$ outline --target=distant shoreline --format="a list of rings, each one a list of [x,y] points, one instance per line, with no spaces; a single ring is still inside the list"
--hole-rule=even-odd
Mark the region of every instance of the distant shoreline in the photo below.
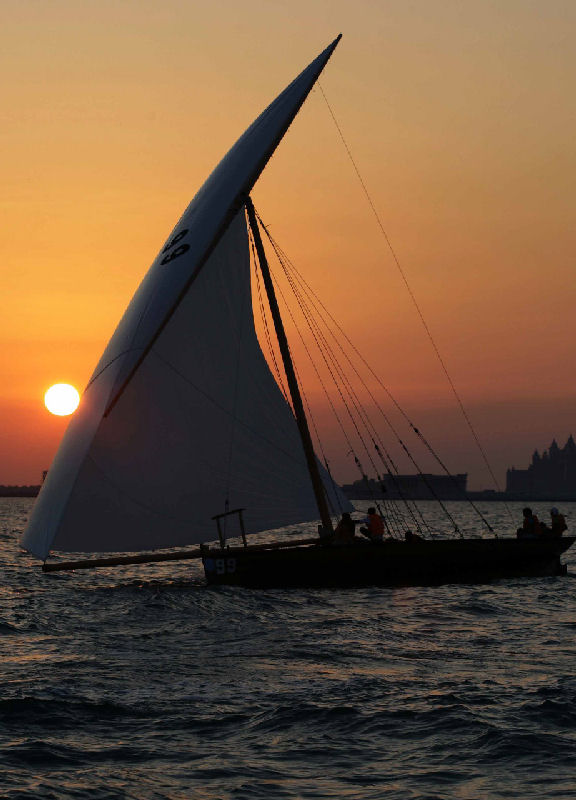
[[[404,499],[409,500],[425,500],[430,501],[439,500],[443,502],[452,501],[467,502],[465,501],[512,502],[576,502],[576,495],[563,496],[559,495],[534,495],[528,496],[517,494],[485,490],[483,491],[470,491],[458,498],[453,494],[449,497],[439,496],[434,498],[429,494],[420,496],[410,495]],[[36,497],[39,493],[41,485],[16,486],[0,485],[0,497]],[[367,493],[363,496],[359,494],[353,497],[348,495],[350,500],[361,501],[374,501],[379,502],[390,500],[401,503],[401,497],[379,497],[375,499],[373,495]]]

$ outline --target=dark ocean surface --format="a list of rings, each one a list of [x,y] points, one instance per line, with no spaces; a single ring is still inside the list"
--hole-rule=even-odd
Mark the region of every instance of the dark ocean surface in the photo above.
[[[205,587],[200,565],[188,562],[73,573],[42,574],[36,561],[19,550],[17,542],[33,500],[0,499],[1,583],[0,798],[138,800],[333,798],[408,800],[576,799],[576,552],[568,552],[569,576],[433,588],[263,591]],[[490,520],[508,532],[513,526],[502,503],[480,504]],[[465,504],[449,503],[450,510],[473,531],[481,532]],[[576,522],[576,504],[562,504],[571,530]],[[547,505],[533,504],[544,519]],[[518,520],[520,504],[510,504]]]

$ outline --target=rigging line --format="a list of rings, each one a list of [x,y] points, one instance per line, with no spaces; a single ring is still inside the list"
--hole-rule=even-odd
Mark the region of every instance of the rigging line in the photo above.
[[[296,331],[313,368],[343,435],[351,453],[354,455],[354,459],[362,477],[366,477],[361,464],[355,453],[354,448],[346,430],[333,402],[329,392],[307,345],[300,328],[288,303],[279,283],[275,278],[269,264],[270,272],[273,280]]]
[[[351,447],[344,428],[313,360],[309,350],[284,295],[284,294],[269,265],[270,275],[290,316],[307,354],[316,373],[336,418],[349,445]],[[336,484],[329,468],[327,459],[311,407],[295,364],[294,365],[294,371],[312,423],[313,429],[325,463],[327,471],[332,482],[335,496],[342,512],[342,508]],[[327,500],[331,507],[334,514],[334,509],[331,501],[330,494],[326,492]]]
[[[406,522],[405,516],[400,508],[396,503],[394,499],[387,496],[387,489],[382,478],[379,485],[382,497],[381,501],[385,512],[384,516],[392,521],[392,527],[396,527],[397,532],[401,535],[401,531],[405,528]]]
[[[415,511],[413,510],[407,500],[404,496],[399,485],[397,485],[399,496],[405,506],[409,516],[418,531],[423,534],[422,528],[417,518],[418,516],[422,522],[422,525],[427,529],[430,535],[432,535],[431,529],[427,521],[424,517],[421,511],[415,503],[413,503]],[[369,433],[381,460],[386,468],[395,485],[397,483],[391,473],[387,464],[374,440],[374,436],[378,438],[386,452],[386,448],[380,437],[374,428],[368,416],[368,421],[374,433]],[[365,482],[368,480],[358,459],[355,457],[356,463]],[[402,447],[407,450],[406,446],[396,432],[389,420],[387,420],[395,433]],[[371,484],[366,483],[373,501],[377,503],[377,497],[372,493]],[[411,459],[419,474],[423,475],[422,471],[413,457]],[[372,459],[370,459],[377,475],[378,479],[383,482]],[[433,497],[436,497],[435,493],[431,487],[429,487]],[[360,437],[365,448],[366,444],[362,437]],[[386,416],[380,407],[380,410],[386,420]],[[454,525],[454,523],[449,514],[448,517],[451,521]],[[363,419],[363,422],[366,428],[366,420]],[[398,473],[397,466],[393,466]],[[390,456],[390,461],[393,462]],[[441,507],[445,510],[442,504]]]
[[[328,474],[333,485],[334,492],[336,499],[341,511],[342,509],[336,485],[330,471],[327,458],[311,407],[295,364],[293,361],[295,374],[299,385],[301,393],[305,403],[315,436],[327,469]],[[256,268],[256,276],[261,307],[261,311],[263,315],[266,329],[268,342],[276,368],[277,376],[281,383],[281,387],[286,400],[288,403],[288,398],[283,386],[281,377],[273,350],[271,344],[271,338],[269,333],[260,291],[260,285],[258,271]],[[272,271],[270,270],[271,276],[285,304],[286,302],[280,286],[274,278]],[[335,510],[333,506],[330,494],[326,491],[327,502],[331,506],[332,514],[335,515]],[[254,263],[256,265],[256,257],[252,235],[251,231],[249,227]],[[288,309],[291,316],[290,308]]]
[[[335,376],[335,370],[346,387],[359,418],[367,429],[370,436],[370,431],[355,400],[354,392],[347,377],[340,366],[324,335],[320,329],[305,299],[297,287],[293,278],[288,271],[287,266],[260,217],[259,222],[267,233],[277,257],[288,281],[291,289],[299,304],[302,313],[337,390],[359,438],[378,477],[378,470],[373,460],[365,441]],[[398,437],[400,444],[415,467],[431,494],[438,502],[445,515],[451,522],[456,532],[462,535],[459,526],[444,504],[440,499],[402,440]],[[354,457],[363,478],[369,487],[368,479],[356,455]],[[281,296],[295,324],[294,318],[284,296]],[[373,500],[378,503],[374,495]]]
[[[391,520],[391,526],[397,533],[399,538],[402,538],[407,528],[406,519],[398,505],[393,500],[389,499],[388,500],[384,494],[382,502],[385,517]]]
[[[392,509],[394,514],[399,520],[403,528],[406,523],[406,518],[404,512],[401,507],[396,501],[399,498],[389,497],[388,490],[383,479],[381,480],[381,489],[383,497],[383,502],[385,506],[387,505]],[[384,465],[387,470],[388,478],[393,478],[385,462],[383,461]],[[410,517],[410,509],[406,503],[406,509]],[[418,526],[417,520],[413,518],[412,521]],[[399,497],[401,501],[404,499],[401,493]]]
[[[433,487],[426,478],[426,474],[421,471],[404,442],[400,440],[400,443],[408,457],[416,468],[419,473],[420,478],[421,478],[433,497],[440,506],[446,516],[451,522],[456,532],[462,536],[462,532],[461,532],[458,524],[448,510],[444,503],[437,494]]]
[[[316,82],[319,88],[350,160],[362,187],[363,191],[372,210],[378,225],[383,235],[407,290],[424,328],[465,420],[469,428],[496,487],[499,492],[501,491],[499,484],[490,464],[486,453],[479,439],[469,416],[437,346],[435,340],[425,319],[386,231],[373,201],[355,161],[332,108],[320,83]],[[512,516],[509,508],[507,507],[510,516]]]
[[[364,380],[362,376],[342,346],[334,332],[323,317],[319,309],[321,308],[343,336],[356,354],[362,361],[387,394],[398,410],[410,426],[414,427],[409,418],[388,389],[372,369],[335,319],[287,255],[273,238],[260,218],[260,222],[277,253],[279,260],[283,258],[293,271],[298,282],[308,296],[327,329],[366,390],[370,397],[397,439],[401,443],[400,435]],[[377,434],[377,437],[386,451],[381,439]],[[391,456],[387,453],[388,457],[393,464]]]
[[[382,518],[384,524],[388,533],[392,535],[395,538],[393,533],[388,524],[387,518],[382,509],[379,501],[373,488],[373,484],[365,473],[359,460],[355,455],[354,457],[355,463],[356,463],[361,474],[367,490],[372,498],[372,502],[377,509],[379,514]],[[380,498],[384,504],[385,503],[382,483],[380,487],[382,497]]]
[[[412,426],[410,419],[391,392],[375,372],[319,297],[294,264],[267,230],[261,220],[259,220],[265,230],[271,242],[278,250],[286,260],[297,277],[299,283],[303,286],[304,290],[316,305],[316,309],[321,308],[349,344],[353,351],[360,359],[384,391],[408,424]],[[330,327],[324,319],[325,325],[360,379],[363,380]],[[399,435],[391,422],[371,393],[371,398],[375,402],[384,418],[398,439]],[[368,387],[363,383],[369,392]]]
[[[491,533],[495,533],[494,529],[477,506],[475,504],[472,499],[466,496],[466,492],[461,489],[460,485],[453,475],[448,470],[438,455],[433,449],[427,439],[422,435],[418,429],[413,427],[414,431],[421,439],[430,452],[445,471],[452,482],[461,492],[467,501],[478,515]]]
[[[315,340],[316,344],[341,398],[347,412],[376,474],[379,472],[373,460],[369,449],[360,431],[342,391],[334,374],[334,371],[345,386],[359,418],[366,427],[353,396],[348,379],[343,372],[312,314],[294,284],[282,261],[280,261],[291,289],[295,296],[305,320]]]
[[[307,323],[327,366],[358,436],[368,455],[370,461],[377,475],[378,475],[378,470],[351,411],[347,404],[344,396],[329,364],[325,353],[319,342],[312,324],[306,313],[307,308],[306,304],[302,305],[301,300],[301,296],[291,283],[294,294],[300,304]],[[414,458],[403,441],[400,439],[400,443],[407,455],[419,473],[421,478],[434,498],[436,499],[447,518],[450,520],[456,533],[462,534],[458,524],[417,464]],[[347,378],[342,372],[333,354],[321,332],[320,336],[337,372],[346,386]],[[348,388],[352,401],[361,420],[365,424],[354,401],[353,395]],[[317,327],[316,321],[312,319]],[[285,268],[281,260],[282,267]],[[287,277],[290,282],[288,274]]]
[[[331,368],[326,361],[326,356],[330,361],[333,368],[344,386],[351,401],[355,411],[370,437],[377,434],[348,377],[343,370],[336,357],[325,338],[315,318],[286,270],[286,266],[281,262],[290,286],[299,304],[304,317],[313,335],[317,336],[316,342],[323,357],[329,369]],[[344,404],[374,470],[383,494],[382,500],[385,501],[383,485],[383,480],[373,459],[365,439],[356,425],[349,407],[341,392]],[[356,454],[354,454],[354,459],[369,492],[380,513],[383,513],[380,507],[378,498],[373,490],[373,485],[368,479]],[[395,508],[393,505],[390,516],[395,517],[394,524],[398,530],[398,516]],[[392,533],[386,520],[387,532]]]
[[[391,471],[380,451],[377,444],[374,445],[380,457],[387,468],[388,474],[398,494],[399,500],[405,507],[407,513],[418,532],[422,534],[424,527],[429,535],[433,537],[432,529],[421,509],[417,504],[415,500],[408,498],[404,493],[397,477],[400,473],[395,466],[395,473]]]
[[[340,350],[378,410],[400,443],[404,448],[404,444],[390,419],[383,409],[354,363],[331,328],[323,317],[319,309],[319,305],[324,307],[321,301],[314,303],[319,300],[313,291],[299,273],[291,261],[287,258],[287,265],[294,270],[297,282],[302,286],[304,291],[311,300],[313,306]],[[491,533],[495,531],[480,510],[466,494],[424,435],[415,426],[387,389],[388,394],[410,426],[413,431],[423,443],[462,495],[464,500],[467,501]],[[373,436],[377,438],[384,449],[388,458],[391,459],[382,440],[368,415],[361,406],[367,421],[372,429]],[[375,441],[373,440],[376,449],[386,467],[386,463]],[[423,474],[421,468],[416,464],[419,474]],[[327,312],[331,319],[331,315]]]
[[[262,297],[261,287],[259,273],[257,266],[257,259],[252,231],[250,225],[247,226],[250,239],[259,300],[260,310],[266,333],[266,337],[270,356],[274,364],[277,378],[281,390],[288,405],[291,405],[284,385],[272,344],[272,338],[269,329],[268,322]],[[316,438],[318,444],[325,462],[327,464],[327,460],[315,420],[306,394],[304,390],[295,365],[294,363],[294,369],[298,382],[300,386],[300,390],[308,411],[308,416],[311,422]],[[330,494],[326,491],[327,502],[331,506],[333,515],[335,514]],[[341,505],[337,490],[334,487],[334,491],[338,504]],[[333,478],[328,470],[333,486],[336,487]]]
[[[361,358],[361,356],[321,301],[314,292],[273,238],[259,216],[259,222],[265,231],[280,262],[285,270],[284,261],[290,266],[295,273],[300,278],[302,283],[308,288],[308,296],[312,295],[312,302],[314,305],[314,297],[317,301],[316,310],[318,311],[318,304],[322,307],[328,316],[341,331],[354,349]],[[423,472],[407,448],[393,424],[367,386],[362,377],[334,334],[320,312],[318,312],[326,327],[334,339],[363,384],[367,390],[373,401],[399,442],[402,447],[409,456],[419,475],[423,476]],[[374,426],[370,422],[374,432],[371,437],[373,441],[373,434],[379,440],[391,461],[393,462]],[[417,512],[425,526],[430,532],[430,528],[419,508]],[[407,416],[396,402],[390,394],[392,399],[410,425],[411,423]],[[418,522],[411,512],[410,514],[418,530],[421,530]],[[369,366],[366,364],[386,391],[388,391]],[[434,490],[430,487],[424,478],[425,483],[429,486],[433,497],[436,497]],[[402,493],[399,492],[407,507],[409,509],[407,501],[402,497]],[[451,516],[448,514],[448,518],[454,523]],[[373,463],[376,473],[379,472]],[[362,442],[365,448],[366,446],[361,436]],[[381,460],[382,455],[379,453]]]
[[[383,409],[364,379],[359,371],[326,321],[320,313],[321,319],[340,350],[366,391],[370,398],[397,439],[401,444],[402,441],[398,432],[388,416]],[[369,423],[371,429],[371,435],[376,437],[385,451],[387,457],[397,471],[397,468],[393,460],[376,428],[366,411],[363,411]],[[312,293],[312,303],[318,299]],[[304,286],[304,292],[309,287]],[[289,262],[291,267],[296,268]],[[315,309],[318,311],[318,304]],[[309,297],[311,292],[307,292]],[[380,457],[384,460],[380,452]],[[375,443],[373,438],[373,445]]]
[[[297,332],[314,370],[333,412],[343,434],[350,451],[354,452],[354,449],[339,415],[315,363],[299,327],[291,310],[287,302],[281,287],[275,279],[275,288],[278,289],[280,296]],[[275,278],[271,270],[272,277]]]
[[[393,463],[392,459],[389,455],[384,444],[361,401],[343,370],[340,366],[336,357],[320,330],[319,326],[314,316],[304,301],[304,305],[314,322],[321,337],[321,339],[331,356],[331,360],[337,364],[340,376],[347,387],[349,393],[356,410],[365,427],[380,458],[390,477],[396,482],[387,463],[374,439],[375,436],[382,445],[391,462]],[[378,407],[378,404],[363,380],[357,369],[344,350],[330,328],[320,313],[320,318],[329,332],[333,337],[356,374]],[[371,459],[375,471],[384,493],[383,481],[375,464]],[[420,531],[418,520],[414,518],[407,503],[406,507],[416,526]],[[389,500],[395,514],[402,516],[393,501]],[[284,264],[284,269],[291,264],[290,259],[286,258],[286,264]],[[301,296],[293,285],[293,290],[299,299]],[[404,499],[399,487],[398,487],[400,498]],[[380,410],[386,420],[387,419],[381,408]],[[387,499],[383,497],[383,503]],[[376,501],[374,494],[372,498]]]
[[[422,533],[418,517],[431,535],[432,533],[430,526],[419,508],[413,500],[411,505],[402,490],[399,481],[396,480],[396,475],[399,475],[398,469],[390,457],[385,448],[386,455],[390,462],[396,474],[391,470],[387,459],[383,456],[377,443],[373,442],[375,448],[387,471],[388,475],[392,481],[394,487],[398,493],[400,500],[404,505],[418,532]]]
[[[464,500],[468,503],[486,526],[491,533],[495,531],[480,510],[467,495],[443,461],[427,439],[422,433],[412,422],[388,389],[379,381],[412,430],[422,442],[462,495]],[[359,371],[327,322],[323,320],[326,327],[378,410],[400,443],[404,445],[394,425],[382,407]],[[301,282],[312,301],[319,300],[302,277]],[[387,451],[380,436],[375,432],[378,440],[384,448],[387,457],[391,460],[390,455]],[[380,456],[384,460],[375,442],[374,443]],[[419,472],[422,473],[421,467],[417,466]],[[292,263],[292,268],[299,274]],[[318,311],[318,303],[316,307]]]
[[[453,476],[424,435],[412,422],[404,410],[399,404],[388,388],[374,371],[308,283],[280,247],[275,243],[296,275],[299,282],[315,307],[321,318],[320,307],[334,324],[346,340],[352,349],[364,364],[383,389],[413,431],[423,443],[452,481],[458,486],[458,490],[462,491]],[[354,371],[386,422],[402,446],[406,451],[406,447],[399,434],[346,352],[325,319],[323,319],[324,324]],[[471,499],[467,497],[465,492],[462,492],[465,499],[492,533],[492,528],[484,516]],[[413,458],[412,460],[418,471],[422,475],[422,471]],[[271,234],[262,224],[272,242]],[[380,437],[376,435],[380,442],[384,446]],[[389,454],[385,454],[390,458]]]
[[[352,386],[320,328],[310,308],[295,283],[287,268],[285,263],[273,242],[271,242],[292,291],[300,307],[301,311],[316,342],[318,348],[332,377],[335,385],[340,394],[343,403],[348,413],[375,472],[378,476],[378,470],[373,460],[369,449],[355,421],[341,390],[333,374],[334,370],[346,388],[348,394],[358,416],[371,438],[373,434],[370,429],[375,430],[368,417],[368,425],[365,419],[366,413],[362,408],[359,400]],[[332,363],[331,369],[329,361]]]
[[[308,295],[312,294],[313,298],[316,298],[317,302],[324,310],[330,319],[340,328],[330,313],[315,294],[290,260],[287,255],[283,252],[281,247],[275,241],[261,219],[259,217],[259,223],[265,231],[281,264],[285,261],[293,270],[297,276],[300,276],[301,280],[308,289],[309,290]],[[406,445],[403,442],[399,435],[381,407],[373,396],[371,395],[375,404],[393,432],[403,449],[407,451]],[[418,521],[414,516],[407,501],[400,491],[399,493],[405,504],[411,518],[419,532],[422,532]],[[325,319],[322,319],[325,325],[355,370],[357,374],[359,374],[348,356],[340,344],[337,338],[331,330]],[[431,536],[432,534],[431,530],[420,509],[414,504],[417,515],[418,515],[429,532]],[[411,458],[412,462],[416,468],[418,473],[422,475],[422,471],[412,456]],[[383,442],[376,432],[376,438],[378,438],[386,452],[387,452]],[[362,477],[365,478],[363,470],[359,466]],[[322,314],[318,311],[320,318],[322,318]],[[431,494],[435,497],[433,489]],[[364,379],[359,375],[361,381]],[[383,456],[379,453],[381,460]],[[393,463],[391,456],[389,460]],[[318,305],[316,305],[316,309],[318,309]]]
[[[367,445],[356,423],[344,396],[334,376],[332,369],[336,371],[346,388],[356,412],[372,439],[373,435],[370,430],[373,426],[362,407],[347,376],[343,371],[304,298],[295,283],[278,251],[273,244],[273,248],[292,291],[300,306],[301,311],[334,382],[364,448],[380,482],[382,481]],[[281,297],[288,311],[326,394],[330,402],[330,398],[325,387],[290,308],[280,288]],[[366,484],[374,502],[379,507],[378,500],[372,491],[372,487],[355,453],[354,460]],[[345,436],[349,445],[349,438]],[[350,451],[354,453],[353,447]],[[278,281],[275,282],[278,287]]]

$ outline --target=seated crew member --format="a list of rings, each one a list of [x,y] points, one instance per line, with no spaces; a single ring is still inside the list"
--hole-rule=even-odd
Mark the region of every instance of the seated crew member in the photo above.
[[[334,541],[337,543],[346,543],[354,541],[355,523],[348,512],[343,512],[341,518],[338,522],[334,532]]]
[[[425,541],[422,536],[410,530],[406,530],[404,536],[406,542],[411,543],[409,542]]]
[[[368,516],[365,518],[364,523],[366,527],[361,527],[360,532],[369,539],[374,542],[383,542],[384,526],[384,522],[381,516],[376,513],[376,509],[374,507],[370,507],[367,512]]]
[[[537,515],[533,514],[532,509],[528,507],[523,509],[523,526],[517,530],[517,538],[537,538],[541,533],[541,527]]]
[[[564,515],[559,512],[558,508],[554,507],[550,509],[551,525],[551,533],[553,537],[560,537],[563,532],[567,530],[567,526],[566,521]]]

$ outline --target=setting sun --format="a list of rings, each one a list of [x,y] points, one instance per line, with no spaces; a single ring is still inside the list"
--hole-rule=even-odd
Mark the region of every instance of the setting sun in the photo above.
[[[80,396],[77,390],[72,385],[66,384],[55,384],[48,389],[44,397],[45,406],[51,413],[60,416],[64,416],[72,414],[78,406],[80,400]]]

